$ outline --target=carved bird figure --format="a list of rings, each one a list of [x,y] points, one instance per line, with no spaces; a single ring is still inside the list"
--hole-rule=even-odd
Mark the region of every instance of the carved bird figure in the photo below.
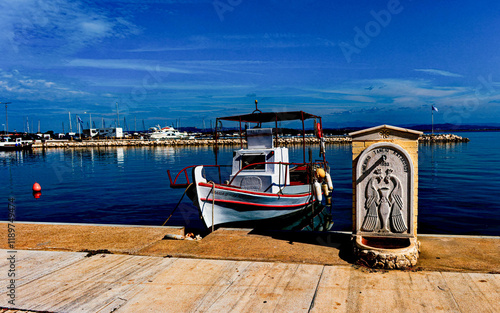
[[[366,191],[366,198],[365,207],[368,211],[363,222],[362,229],[370,232],[374,230],[377,225],[378,219],[378,208],[380,201],[380,197],[379,193],[377,189],[376,183],[380,181],[382,176],[381,175],[381,170],[377,169],[374,173],[375,175],[371,177],[367,184]]]
[[[394,185],[394,187],[389,197],[389,201],[392,207],[391,214],[391,222],[392,230],[397,233],[402,233],[408,229],[403,218],[402,213],[404,206],[403,202],[402,195],[401,181],[396,176],[392,175],[392,170],[388,168],[386,179],[390,180]]]

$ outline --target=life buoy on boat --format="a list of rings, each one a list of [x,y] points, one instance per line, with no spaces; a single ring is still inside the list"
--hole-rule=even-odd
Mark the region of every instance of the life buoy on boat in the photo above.
[[[333,190],[333,185],[331,177],[329,173],[327,172],[326,171],[325,178],[326,176],[326,181],[329,189],[332,190]]]
[[[321,123],[316,123],[315,128],[316,126],[316,133],[318,138],[322,138],[322,132]]]
[[[318,201],[321,202],[322,200],[322,195],[321,184],[317,181],[316,180],[313,184],[315,196]]]

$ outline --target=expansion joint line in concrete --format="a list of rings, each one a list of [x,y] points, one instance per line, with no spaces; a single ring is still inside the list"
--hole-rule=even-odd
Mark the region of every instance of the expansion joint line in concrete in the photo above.
[[[313,295],[310,306],[308,310],[308,313],[313,309],[315,300],[317,295],[317,294],[320,284],[325,268],[325,266],[323,266],[322,269],[320,276],[318,280],[317,285],[315,289],[314,295]]]

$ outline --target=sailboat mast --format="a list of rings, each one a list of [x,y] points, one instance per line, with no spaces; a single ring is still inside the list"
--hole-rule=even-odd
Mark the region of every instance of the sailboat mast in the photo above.
[[[117,120],[117,127],[121,126],[120,125],[119,120],[119,113],[118,106],[118,102],[116,102],[116,106]]]
[[[68,112],[69,122],[69,131],[72,132],[72,127],[71,118],[70,111]]]

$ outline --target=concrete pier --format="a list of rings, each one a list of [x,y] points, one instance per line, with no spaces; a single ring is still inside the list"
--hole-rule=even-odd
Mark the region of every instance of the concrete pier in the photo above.
[[[246,229],[220,229],[200,240],[181,240],[163,239],[167,235],[183,235],[183,228],[123,226],[23,223],[16,224],[16,239],[15,250],[7,246],[7,231],[0,233],[2,253],[0,264],[1,285],[8,286],[9,255],[15,254],[16,286],[15,306],[10,305],[5,291],[0,298],[0,307],[18,309],[23,311],[76,312],[252,312],[256,311],[305,312],[371,312],[392,311],[498,312],[500,308],[500,237],[418,235],[423,247],[417,268],[405,271],[374,270],[352,265],[350,261],[350,233],[309,233],[263,232]],[[1,223],[4,230],[8,225]]]

